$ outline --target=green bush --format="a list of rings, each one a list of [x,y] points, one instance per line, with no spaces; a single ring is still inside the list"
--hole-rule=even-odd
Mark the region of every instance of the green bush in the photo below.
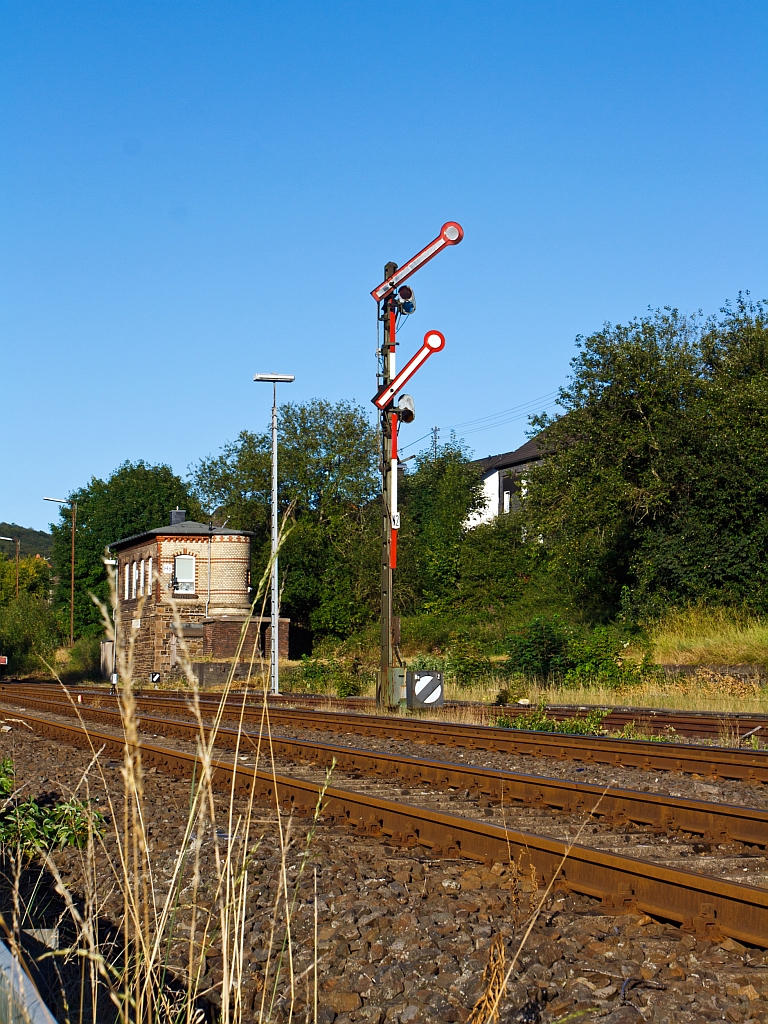
[[[313,693],[327,693],[334,692],[340,698],[359,696],[369,680],[369,674],[363,671],[358,660],[354,658],[350,666],[339,660],[329,661],[303,655],[300,669],[294,676],[297,690]]]
[[[50,663],[56,649],[64,642],[65,632],[62,618],[46,602],[29,594],[21,594],[19,599],[0,609],[0,653],[9,656],[9,671],[18,673],[44,670],[43,659]]]
[[[489,658],[478,649],[478,645],[465,633],[453,634],[448,650],[445,666],[446,674],[452,678],[459,687],[469,687],[474,683],[487,677],[491,672],[491,663]]]
[[[558,615],[551,618],[538,616],[525,625],[515,630],[507,641],[508,657],[504,668],[511,674],[520,674],[547,678],[552,675],[561,675],[572,665],[569,648],[573,632]]]

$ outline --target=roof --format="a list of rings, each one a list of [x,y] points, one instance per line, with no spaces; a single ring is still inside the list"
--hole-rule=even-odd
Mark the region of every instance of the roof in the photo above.
[[[253,531],[218,528],[210,529],[208,525],[192,521],[185,521],[171,526],[167,525],[124,538],[114,542],[109,545],[112,550],[118,551],[126,547],[133,546],[143,541],[164,536],[182,537],[217,536],[254,536]]]
[[[533,461],[542,460],[544,453],[543,443],[540,434],[539,437],[531,439],[514,451],[493,456],[489,456],[483,459],[474,460],[471,464],[477,466],[481,471],[482,475],[497,471],[527,464]]]

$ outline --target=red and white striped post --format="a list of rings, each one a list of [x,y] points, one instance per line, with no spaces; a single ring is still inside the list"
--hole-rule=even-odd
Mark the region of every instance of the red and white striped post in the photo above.
[[[400,526],[400,515],[398,507],[398,412],[394,405],[395,396],[432,354],[445,346],[445,337],[438,331],[427,331],[422,346],[400,372],[396,371],[396,338],[398,305],[395,289],[447,246],[458,244],[463,239],[463,229],[455,222],[448,222],[442,226],[439,236],[399,269],[395,263],[386,264],[384,281],[371,292],[379,307],[379,318],[384,324],[384,336],[381,352],[380,388],[373,400],[380,413],[382,444],[382,548],[381,571],[381,659],[376,691],[377,706],[381,708],[394,707],[399,703],[399,694],[395,692],[394,672],[393,603],[393,572],[397,563],[397,532]]]

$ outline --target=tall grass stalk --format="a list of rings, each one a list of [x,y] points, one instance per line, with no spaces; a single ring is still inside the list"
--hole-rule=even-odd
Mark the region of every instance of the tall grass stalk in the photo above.
[[[244,656],[249,665],[246,682],[238,681],[242,702],[239,734],[233,755],[235,767],[243,756],[254,757],[256,770],[265,761],[277,779],[268,708],[268,663],[255,638],[252,649],[243,654],[249,627],[258,607],[264,616],[271,562],[259,582],[219,704],[213,714],[203,711],[177,604],[172,601],[173,620],[180,645],[180,661],[189,691],[189,706],[197,723],[195,775],[190,785],[188,810],[179,849],[160,885],[151,850],[138,712],[134,689],[134,631],[125,644],[114,573],[109,565],[112,608],[101,606],[105,629],[115,644],[121,686],[119,696],[124,742],[121,770],[122,798],[109,787],[99,750],[91,749],[91,762],[81,781],[86,790],[97,782],[105,793],[111,832],[108,838],[90,827],[87,845],[81,852],[82,892],[71,891],[50,851],[38,851],[59,893],[76,939],[66,948],[46,955],[79,959],[84,968],[78,1006],[63,997],[67,1022],[105,1024],[99,1002],[108,993],[114,1020],[120,1024],[196,1024],[214,1009],[220,1024],[239,1024],[246,1019],[267,1023],[278,1001],[286,1000],[291,1010],[297,995],[293,920],[331,772],[319,794],[313,820],[301,843],[296,823],[279,805],[277,785],[272,812],[254,817],[256,774],[244,799],[241,792],[243,775],[235,770],[224,794],[215,785],[214,753],[225,704],[232,694],[236,666]],[[250,912],[251,881],[267,830],[277,836],[279,881],[271,911],[270,934],[260,996],[252,1010],[244,948]],[[121,940],[103,949],[101,915],[110,891],[121,894],[122,920],[116,922]],[[254,692],[262,696],[262,728],[257,741],[244,736],[243,712]],[[206,952],[214,942],[222,956],[220,998],[207,989]],[[315,904],[314,982],[314,1015],[317,1020],[317,908]],[[13,930],[18,934],[22,913],[17,882]],[[205,877],[204,849],[213,860],[213,877]],[[288,863],[299,856],[295,878],[289,878]],[[289,531],[284,518],[278,545],[279,551]],[[75,711],[79,707],[64,688]],[[106,860],[111,877],[102,869]],[[141,616],[143,599],[135,615]]]

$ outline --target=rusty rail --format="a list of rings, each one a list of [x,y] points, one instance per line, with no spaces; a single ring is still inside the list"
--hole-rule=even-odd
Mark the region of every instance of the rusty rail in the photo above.
[[[407,740],[419,743],[546,757],[619,767],[694,773],[714,779],[731,779],[750,782],[768,782],[768,751],[759,751],[643,740],[625,740],[599,736],[587,736],[509,729],[496,726],[470,725],[398,716],[381,716],[330,711],[291,710],[269,706],[271,723],[338,733]],[[250,722],[261,720],[262,708],[242,704],[243,698],[234,697],[221,709],[222,717]],[[139,708],[161,707],[166,711],[189,714],[189,700],[147,697],[139,697]],[[0,702],[24,699],[18,690],[0,687]],[[116,699],[103,693],[91,699],[117,707]],[[200,706],[211,714],[219,709],[219,703],[205,700]]]
[[[741,712],[719,713],[627,706],[546,704],[547,713],[558,720],[579,717],[594,709],[609,709],[604,721],[605,728],[618,730],[631,723],[650,734],[662,734],[670,731],[681,737],[719,739],[723,734],[732,733],[742,738],[752,733],[768,743],[768,714]],[[321,695],[284,693],[279,695],[269,695],[269,703],[276,706],[314,709],[323,704],[332,703],[335,709],[352,713],[375,709],[375,703],[371,697],[335,698]],[[497,706],[486,702],[470,701],[447,701],[445,707],[446,716],[460,708],[471,708],[491,718],[499,714],[517,715],[527,709],[517,705]],[[62,693],[59,684],[43,683],[29,684],[0,681],[0,691],[6,688],[15,692],[40,693],[45,691]],[[186,699],[189,693],[179,690],[146,692],[140,695],[157,701]],[[90,698],[105,697],[106,690],[76,686],[75,691]],[[220,695],[212,691],[199,694],[203,703],[218,702]],[[257,690],[251,688],[251,702],[261,700]],[[234,698],[241,692],[235,689],[231,692]]]
[[[435,857],[466,857],[476,861],[510,863],[532,868],[541,888],[553,880],[574,891],[602,899],[605,911],[621,913],[634,910],[680,922],[684,930],[713,940],[727,934],[750,945],[768,946],[768,891],[691,872],[600,851],[441,812],[427,810],[330,787],[324,796],[323,819],[353,828],[360,834],[383,836],[395,845],[421,845]],[[316,806],[321,788],[317,784],[221,761],[213,761],[213,784],[218,788],[274,803],[284,811],[308,816]],[[78,725],[53,722],[24,712],[17,715],[40,735],[121,757],[125,740],[110,733],[97,732]],[[166,772],[193,776],[196,764],[195,755],[142,742],[142,759]]]
[[[768,811],[737,805],[718,804],[618,788],[607,789],[589,784],[480,767],[404,756],[271,735],[268,743],[276,755],[329,767],[334,761],[341,771],[362,770],[368,775],[387,776],[440,789],[463,789],[486,796],[493,801],[554,810],[564,813],[590,812],[597,806],[596,816],[612,824],[632,822],[665,832],[682,831],[701,835],[706,842],[721,843],[736,842],[765,847],[768,843]],[[58,715],[74,716],[120,728],[123,720],[119,711],[61,702],[26,699],[24,703]],[[200,735],[196,722],[142,714],[140,721],[142,730],[193,741]],[[227,749],[256,747],[262,733],[218,726],[216,744]]]

